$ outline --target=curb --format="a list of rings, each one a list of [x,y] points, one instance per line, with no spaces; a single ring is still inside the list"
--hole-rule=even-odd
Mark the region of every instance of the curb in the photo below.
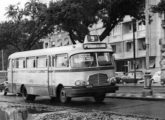
[[[106,97],[110,98],[114,98],[127,99],[135,99],[138,100],[136,99],[141,100],[165,100],[165,95],[162,95],[158,94],[145,96],[142,94],[138,94],[124,93],[109,93],[111,94],[107,94]]]

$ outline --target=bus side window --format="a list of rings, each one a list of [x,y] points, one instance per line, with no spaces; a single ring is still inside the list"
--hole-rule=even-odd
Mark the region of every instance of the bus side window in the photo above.
[[[42,68],[47,67],[47,61],[48,63],[46,56],[40,56],[42,57],[38,57],[37,60],[37,66],[38,68]]]
[[[12,68],[15,68],[15,61],[16,60],[12,59],[11,64],[12,64]]]
[[[55,67],[55,64],[56,56],[52,56],[52,67]]]
[[[25,58],[20,58],[19,61],[19,68],[25,68]]]
[[[31,58],[27,58],[27,68],[35,68],[36,66],[36,62],[35,57],[29,57]]]
[[[15,68],[19,68],[19,59],[16,59],[15,62]]]
[[[12,68],[12,59],[9,59],[8,62],[8,68]]]
[[[55,62],[55,67],[59,68],[68,67],[68,55],[66,54],[60,54],[56,55],[55,59],[56,57]]]

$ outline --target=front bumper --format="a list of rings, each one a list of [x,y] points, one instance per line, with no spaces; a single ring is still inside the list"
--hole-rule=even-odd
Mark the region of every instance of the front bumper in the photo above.
[[[108,86],[92,86],[78,87],[65,87],[66,93],[68,97],[78,97],[93,96],[99,94],[112,93],[116,92],[117,89],[118,91],[118,86],[106,85]]]

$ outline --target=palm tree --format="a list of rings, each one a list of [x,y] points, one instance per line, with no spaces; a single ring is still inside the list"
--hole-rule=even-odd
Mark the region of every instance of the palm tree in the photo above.
[[[10,5],[6,8],[7,12],[4,14],[7,15],[8,18],[10,18],[15,21],[20,20],[21,20],[21,19],[23,15],[23,10],[21,9],[20,11],[19,7],[19,3],[16,5]]]
[[[18,8],[17,9],[15,5],[10,5],[6,8],[7,12],[4,14],[6,14],[8,18],[16,19],[17,18],[18,10],[17,12]]]
[[[30,2],[27,2],[25,5],[25,11],[27,11],[27,14],[30,15],[33,20],[38,16],[40,16],[41,12],[43,12],[43,11],[47,9],[45,8],[47,8],[45,4],[40,3],[39,0],[30,0]]]

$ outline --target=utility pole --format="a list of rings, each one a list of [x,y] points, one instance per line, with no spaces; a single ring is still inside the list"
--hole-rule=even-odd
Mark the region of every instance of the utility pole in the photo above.
[[[1,55],[2,66],[2,70],[4,70],[4,52],[2,48],[1,53],[2,57]]]
[[[149,45],[150,35],[150,31],[149,18],[149,0],[145,0],[145,5],[146,3],[145,8],[145,16],[146,30],[146,70],[149,70]]]
[[[134,83],[137,83],[136,78],[136,43],[135,39],[136,25],[136,19],[133,18],[132,20],[133,28],[133,57],[134,71],[134,81],[135,79]]]
[[[150,39],[150,30],[149,15],[149,1],[151,0],[145,0],[145,18],[146,22],[145,20],[146,24],[146,71],[144,76],[145,80],[144,85],[143,95],[146,95],[144,96],[148,95],[152,95],[153,93],[152,89],[151,88],[152,84],[151,77],[151,73],[149,71],[149,49],[150,45],[149,47],[150,43],[149,45],[150,41],[149,43]]]

